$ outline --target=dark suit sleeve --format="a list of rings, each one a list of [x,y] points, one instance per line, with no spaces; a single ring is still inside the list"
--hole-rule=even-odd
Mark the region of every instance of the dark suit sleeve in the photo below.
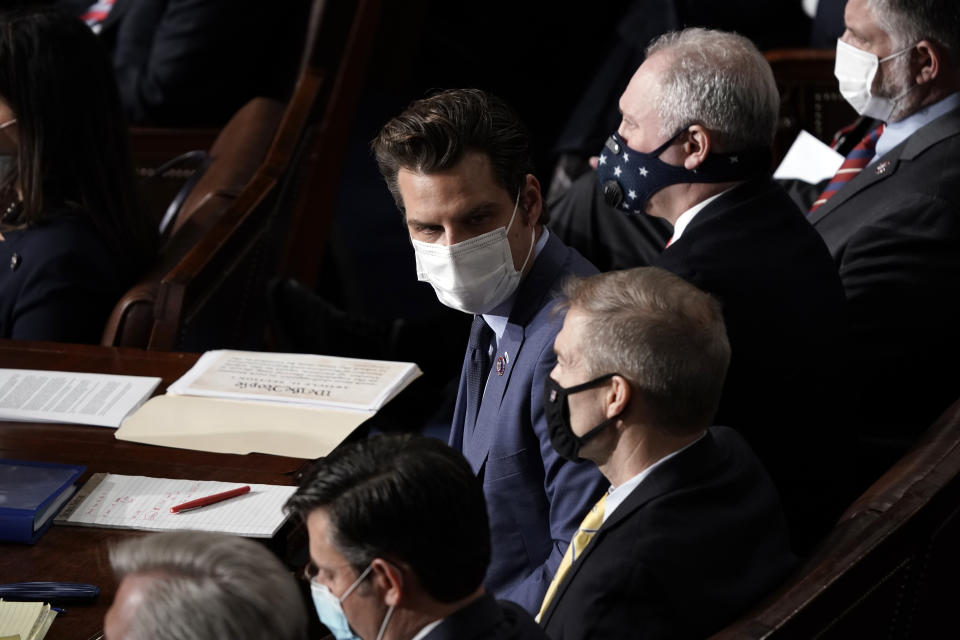
[[[539,442],[541,456],[544,466],[544,490],[550,503],[549,522],[553,545],[547,560],[510,593],[505,594],[504,598],[518,603],[528,610],[535,613],[541,605],[543,596],[561,561],[571,538],[584,516],[609,486],[594,464],[588,461],[572,463],[559,456],[550,444],[544,410],[543,396],[546,379],[556,363],[552,340],[548,341],[538,358],[531,391],[531,422]]]

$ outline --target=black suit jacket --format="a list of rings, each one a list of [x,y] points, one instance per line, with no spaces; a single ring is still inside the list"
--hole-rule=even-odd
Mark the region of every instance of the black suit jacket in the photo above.
[[[129,274],[124,275],[118,258],[97,234],[88,218],[80,214],[64,214],[53,216],[31,228],[4,233],[5,240],[0,243],[0,338],[96,343],[100,341],[108,314],[128,283]]]
[[[110,54],[126,115],[131,122],[167,125],[220,125],[251,98],[261,95],[285,99],[294,78],[305,31],[307,3],[302,0],[289,0],[281,6],[252,0],[117,0],[100,30],[100,38]],[[93,0],[58,0],[59,5],[73,15],[82,16]]]
[[[890,455],[896,455],[960,395],[960,381],[952,372],[960,355],[960,147],[960,110],[956,110],[927,125],[860,173],[808,218],[823,238],[840,273],[852,321],[855,352],[855,377],[863,383],[858,412],[866,434],[878,441],[900,444]]]
[[[435,628],[425,636],[424,640],[545,640],[548,638],[529,614],[519,606],[509,601],[496,601],[488,593],[445,619]]]
[[[847,412],[844,346],[848,334],[843,290],[825,244],[780,186],[765,178],[741,184],[702,209],[679,238],[653,264],[677,274],[721,301],[732,352],[731,363],[715,423],[734,427],[742,433],[771,474],[783,498],[785,510],[799,550],[806,550],[833,522],[851,495],[844,493],[836,475],[844,470],[853,438]]]
[[[540,623],[553,640],[569,640],[593,638],[703,638],[725,625],[784,580],[796,562],[789,550],[786,531],[775,489],[751,450],[734,430],[713,426],[705,437],[654,470],[605,521],[560,585]]]

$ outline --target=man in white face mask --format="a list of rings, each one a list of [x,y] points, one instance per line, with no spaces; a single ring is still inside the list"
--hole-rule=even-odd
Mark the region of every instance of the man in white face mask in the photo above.
[[[430,284],[443,304],[475,316],[461,375],[449,444],[463,453],[482,482],[490,514],[493,553],[485,584],[495,595],[515,601],[534,613],[577,525],[601,492],[601,476],[588,466],[564,462],[550,447],[544,416],[542,388],[555,359],[552,347],[563,317],[553,312],[562,280],[569,275],[590,275],[596,269],[545,229],[540,185],[532,173],[527,131],[503,101],[477,90],[451,90],[417,101],[384,126],[372,145],[381,171],[407,225],[415,253],[418,279]]]
[[[908,444],[960,394],[954,377],[942,375],[960,356],[960,177],[960,4],[956,0],[849,0],[845,12],[845,31],[837,46],[836,74],[840,91],[864,118],[838,149],[847,159],[836,177],[810,191],[794,190],[793,196],[825,241],[839,269],[854,330],[854,367],[847,390],[854,396],[862,386],[857,416],[861,425],[865,481],[874,477],[900,455]]]

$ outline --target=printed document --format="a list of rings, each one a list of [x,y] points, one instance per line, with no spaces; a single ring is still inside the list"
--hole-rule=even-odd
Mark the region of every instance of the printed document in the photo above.
[[[309,459],[326,455],[422,373],[415,363],[355,359],[314,355],[219,350],[205,353],[191,370],[170,386],[166,394],[151,399],[127,419],[114,436],[118,439],[142,443],[222,453],[243,454],[254,452]]]
[[[155,377],[149,377],[16,369],[0,369],[0,420],[17,421],[62,422],[118,428],[124,418],[143,403],[153,392],[162,379]]]
[[[414,363],[347,358],[305,354],[292,354],[219,350],[205,353],[189,372],[167,388],[170,394],[253,400],[260,400],[375,412],[421,373]]]

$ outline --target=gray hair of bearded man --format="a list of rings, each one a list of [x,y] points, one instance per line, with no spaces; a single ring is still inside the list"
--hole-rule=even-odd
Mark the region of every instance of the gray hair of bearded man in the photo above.
[[[931,40],[940,45],[954,58],[960,50],[960,3],[956,0],[866,0],[866,4],[872,11],[881,28],[892,37],[894,49],[902,49],[913,45],[922,40]]]

